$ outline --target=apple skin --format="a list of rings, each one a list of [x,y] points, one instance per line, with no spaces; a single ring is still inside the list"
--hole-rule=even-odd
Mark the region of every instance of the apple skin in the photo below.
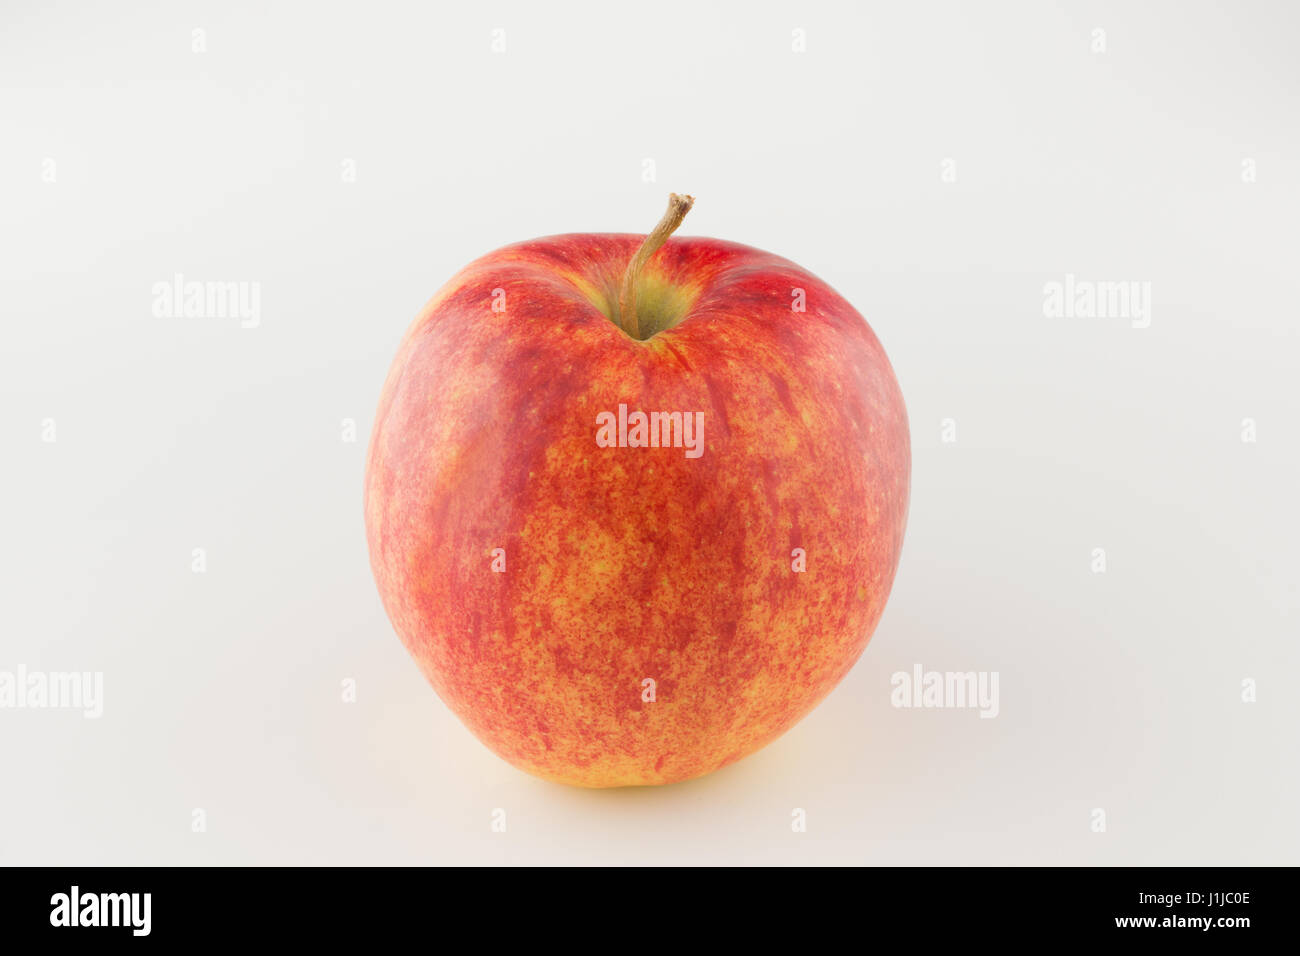
[[[624,267],[644,237],[624,234],[571,234],[511,245],[476,260],[439,291],[408,328],[384,386],[372,434],[365,478],[365,516],[373,574],[393,626],[443,701],[484,744],[518,768],[550,780],[588,787],[668,784],[709,773],[758,750],[794,725],[829,693],[861,655],[883,611],[899,560],[909,503],[910,441],[903,399],[885,352],[861,315],[831,288],[788,260],[736,243],[700,238],[671,238],[647,265],[641,280],[685,309],[686,318],[644,341],[633,339],[606,316]],[[689,459],[682,448],[597,447],[597,414],[628,410],[704,412],[703,454]],[[806,311],[792,311],[795,289],[805,290]],[[504,549],[505,571],[493,571],[494,549]],[[797,547],[806,551],[806,571],[795,572]]]

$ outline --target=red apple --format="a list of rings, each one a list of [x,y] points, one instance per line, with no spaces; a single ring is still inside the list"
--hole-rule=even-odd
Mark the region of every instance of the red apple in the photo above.
[[[795,724],[829,693],[861,655],[883,611],[898,563],[908,507],[910,452],[905,406],[886,354],[862,316],[830,287],[788,260],[746,246],[714,239],[668,238],[691,202],[675,195],[664,220],[651,236],[573,233],[508,246],[470,263],[431,300],[405,334],[382,393],[368,455],[364,506],[372,566],[385,608],[397,632],[441,698],[485,745],[521,769],[551,780],[592,787],[672,783],[708,773],[760,749]]]

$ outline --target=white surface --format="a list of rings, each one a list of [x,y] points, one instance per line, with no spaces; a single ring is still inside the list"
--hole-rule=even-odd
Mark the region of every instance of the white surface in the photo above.
[[[0,863],[712,862],[1216,864],[1297,862],[1296,537],[1300,92],[1290,4],[883,4],[584,4],[556,14],[533,4],[379,5],[208,3],[59,7],[23,2],[0,14],[0,241],[2,498],[0,668],[104,671],[104,717],[53,710],[0,710]],[[461,265],[491,248],[544,233],[648,230],[671,189],[699,198],[683,232],[742,241],[789,257],[831,283],[866,315],[890,354],[910,409],[915,461],[909,533],[891,605],[863,659],[824,706],[770,748],[706,779],[660,790],[583,792],[518,773],[475,741],[428,689],[384,617],[368,568],[361,513],[362,458],[380,386],[401,334],[420,306]],[[889,675],[914,666],[1000,673],[1000,716],[891,708]],[[1152,323],[1044,317],[1042,287],[1066,276],[1152,283]],[[151,287],[174,276],[260,283],[262,320],[154,318]],[[207,549],[208,573],[191,573],[191,550]],[[342,679],[357,680],[358,703],[340,703]],[[807,810],[808,833],[791,832],[791,809]],[[956,420],[957,442],[940,442],[941,419]],[[1258,442],[1241,442],[1242,418],[1257,421]],[[507,833],[489,831],[496,807],[508,811]],[[1240,701],[1244,678],[1258,681],[1258,702]],[[340,441],[343,418],[357,420],[358,441]],[[1089,570],[1095,547],[1106,549],[1107,573]],[[1090,831],[1092,809],[1105,808],[1107,832]],[[193,29],[206,30],[207,53],[191,52]],[[793,29],[806,29],[807,52],[791,52]],[[193,808],[207,812],[207,832],[191,832]],[[1106,30],[1106,53],[1092,53],[1093,28]]]

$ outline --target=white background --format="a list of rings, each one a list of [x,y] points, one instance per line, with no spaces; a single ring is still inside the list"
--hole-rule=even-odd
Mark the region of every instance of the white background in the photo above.
[[[1297,862],[1297,424],[1300,96],[1295,9],[1287,3],[851,4],[782,3],[390,4],[251,3],[47,4],[8,2],[0,19],[0,436],[0,667],[104,672],[102,719],[59,710],[0,710],[0,862],[53,864],[623,862],[1241,864]],[[698,197],[683,232],[741,241],[789,257],[828,281],[866,315],[894,361],[913,427],[914,483],[908,535],[891,604],[861,662],[818,710],[770,748],[707,778],[667,788],[586,792],[538,781],[506,765],[469,735],[429,689],[387,622],[369,572],[360,500],[366,438],[387,366],[415,311],[464,263],[504,243],[565,231],[646,231],[673,189]],[[915,666],[1000,673],[1001,714],[892,708],[889,675]],[[1152,283],[1152,323],[1045,317],[1043,287],[1066,276]],[[152,287],[174,277],[260,283],[262,322],[154,317]],[[493,808],[507,810],[507,833],[489,831]],[[191,573],[192,549],[206,549],[207,574]],[[807,810],[808,832],[791,832],[792,809]],[[340,702],[342,680],[357,681],[357,703]],[[1093,548],[1105,549],[1107,572],[1092,573]]]

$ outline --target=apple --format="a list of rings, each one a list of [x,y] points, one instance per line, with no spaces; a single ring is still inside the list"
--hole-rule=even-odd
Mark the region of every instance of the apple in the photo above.
[[[794,725],[830,692],[858,659],[882,615],[899,559],[908,508],[911,445],[903,399],[886,354],[861,314],[827,285],[787,259],[714,238],[669,238],[693,201],[677,195],[651,235],[569,234],[510,245],[470,263],[433,297],[406,332],[383,389],[371,437],[365,479],[365,518],[373,574],[390,621],[442,700],[482,742],[516,767],[550,780],[588,787],[667,784],[706,774],[758,750]]]

